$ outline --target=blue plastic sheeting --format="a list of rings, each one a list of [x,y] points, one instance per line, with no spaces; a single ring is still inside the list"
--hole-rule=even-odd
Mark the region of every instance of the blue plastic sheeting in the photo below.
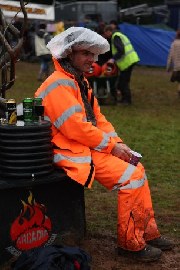
[[[170,46],[175,37],[175,31],[168,31],[160,29],[149,28],[141,26],[128,24],[128,23],[119,24],[121,32],[125,34],[130,40],[135,49],[139,56],[140,60],[139,64],[142,65],[153,66],[157,66],[162,67],[166,66],[168,54],[169,52]]]

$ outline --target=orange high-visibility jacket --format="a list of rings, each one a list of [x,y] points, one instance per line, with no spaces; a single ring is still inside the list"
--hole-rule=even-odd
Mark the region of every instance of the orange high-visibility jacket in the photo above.
[[[35,93],[35,97],[41,97],[43,100],[45,120],[49,120],[52,124],[52,142],[54,146],[54,161],[56,165],[62,168],[66,171],[67,175],[81,184],[91,187],[95,172],[91,156],[91,149],[101,152],[110,153],[116,142],[123,142],[116,133],[111,123],[106,120],[105,116],[101,114],[99,106],[96,98],[94,98],[94,103],[93,108],[97,121],[97,125],[93,126],[91,122],[87,122],[85,110],[81,95],[80,89],[77,82],[74,77],[74,76],[64,71],[56,59],[54,58],[55,70],[44,82]],[[88,93],[88,100],[91,101],[92,89],[90,89]]]

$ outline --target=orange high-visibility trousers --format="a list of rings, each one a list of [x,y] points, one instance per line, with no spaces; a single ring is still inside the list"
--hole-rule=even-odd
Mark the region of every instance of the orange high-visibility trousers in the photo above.
[[[92,156],[93,162],[95,166],[95,179],[101,184],[110,190],[118,190],[118,223],[117,227],[118,241],[118,246],[128,250],[137,251],[142,249],[146,246],[146,241],[154,239],[160,236],[155,220],[152,205],[150,191],[148,185],[148,181],[146,177],[144,168],[140,162],[137,167],[136,167],[120,159],[109,154],[104,153],[100,153],[96,151],[92,151]]]

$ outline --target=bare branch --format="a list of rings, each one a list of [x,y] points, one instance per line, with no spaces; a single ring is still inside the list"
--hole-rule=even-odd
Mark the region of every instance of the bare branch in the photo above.
[[[15,80],[15,64],[20,56],[20,52],[22,48],[23,44],[24,33],[27,27],[27,13],[25,8],[25,4],[23,0],[20,0],[20,5],[21,7],[19,11],[22,11],[24,18],[21,30],[20,31],[10,23],[8,24],[1,10],[0,11],[0,47],[1,51],[0,56],[0,60],[1,80],[0,93],[2,97],[5,97],[5,91],[11,87],[14,84]],[[15,41],[16,39],[16,43],[13,47],[12,45],[12,37]]]

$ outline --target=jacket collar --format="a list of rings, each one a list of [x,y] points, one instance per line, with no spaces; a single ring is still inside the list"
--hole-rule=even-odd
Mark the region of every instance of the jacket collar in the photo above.
[[[70,73],[69,73],[63,69],[58,61],[58,60],[53,57],[52,60],[53,58],[54,65],[56,70],[64,73],[68,76],[74,79],[75,79],[74,75],[73,75]]]
[[[55,69],[57,71],[63,72],[64,73],[69,77],[70,77],[75,80],[76,80],[74,75],[73,75],[70,73],[69,73],[63,69],[58,61],[58,60],[53,57],[52,59],[54,63]],[[85,79],[87,78],[83,76],[84,80],[87,81],[89,80]]]

